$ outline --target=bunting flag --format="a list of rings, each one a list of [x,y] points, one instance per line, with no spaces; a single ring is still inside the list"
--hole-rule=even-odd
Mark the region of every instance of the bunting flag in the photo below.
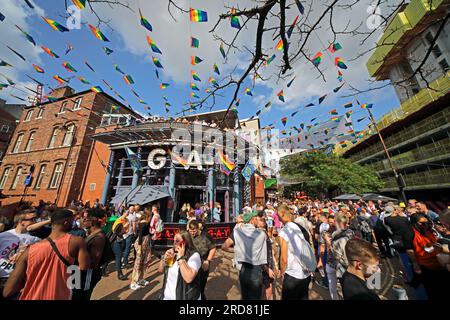
[[[109,41],[103,33],[97,28],[90,24],[88,24],[89,28],[96,38],[102,41],[109,42]]]
[[[164,90],[165,89],[171,84],[168,83],[161,83],[160,85],[160,89]]]
[[[130,75],[126,75],[122,78],[124,78],[124,80],[128,85],[133,84],[134,84],[134,81]]]
[[[297,23],[297,21],[299,17],[299,15],[297,15],[293,22],[286,33],[288,37],[289,38],[290,38],[295,27]]]
[[[72,66],[71,65],[69,62],[65,62],[61,64],[63,65],[62,66],[69,72],[77,72],[77,70]]]
[[[280,101],[285,102],[284,95],[284,93],[282,89],[277,95]]]
[[[231,27],[238,29],[240,29],[241,28],[239,20],[240,19],[236,16],[232,15],[230,21],[231,23]]]
[[[338,77],[337,78],[339,82],[342,82],[343,80],[343,74],[339,69],[338,71]]]
[[[158,80],[159,78],[159,73],[157,69],[155,69],[155,73]]]
[[[354,104],[350,102],[346,104],[343,106],[346,108],[351,108],[353,105]]]
[[[342,85],[334,89],[333,90],[334,93],[337,93],[344,85],[343,83]]]
[[[349,111],[345,113],[345,114],[347,118],[349,118],[353,112],[352,110]]]
[[[69,43],[67,43],[67,48],[65,54],[66,55],[74,49],[72,45]]]
[[[287,117],[283,117],[282,119],[281,117],[281,121],[284,127],[286,125],[288,117],[287,119]]]
[[[294,75],[294,78],[290,81],[288,82],[287,87],[290,87],[294,81],[296,77]]]
[[[250,95],[248,96],[253,96],[252,91],[251,92],[250,88],[247,87],[245,90],[245,94]]]
[[[329,48],[328,48],[330,52],[334,54],[337,51],[342,49],[342,46],[338,43],[332,43],[334,44],[330,44]]]
[[[114,69],[120,73],[124,75],[126,74],[121,70],[117,64],[114,64]]]
[[[220,72],[218,66],[214,63],[213,67],[213,71],[217,74],[220,75]]]
[[[144,100],[140,99],[137,101],[142,104],[147,104]]]
[[[106,55],[109,55],[114,52],[113,50],[107,47],[103,47],[104,51]]]
[[[114,91],[114,94],[118,97],[125,102],[125,99],[116,91]]]
[[[53,30],[63,32],[67,32],[70,30],[65,27],[57,22],[50,19],[46,18],[42,16],[41,16],[43,19]]]
[[[276,46],[276,49],[280,51],[283,51],[284,48],[283,41],[284,40],[280,39]]]
[[[142,167],[140,159],[140,157],[128,147],[126,147],[125,150],[129,161],[134,173],[141,171],[142,171]]]
[[[190,46],[193,48],[199,48],[199,39],[191,36],[191,42]]]
[[[87,61],[88,60],[84,60],[84,64],[93,72],[95,72],[95,70],[91,67]]]
[[[218,152],[218,156],[222,164],[227,167],[230,171],[233,171],[236,165],[236,164],[231,161],[220,149]]]
[[[191,56],[191,63],[192,65],[196,65],[202,62],[203,60],[197,56]]]
[[[367,118],[365,117],[364,117],[357,119],[357,121],[358,123],[364,120],[365,119]]]
[[[90,84],[90,82],[85,79],[85,78],[80,76],[80,77],[77,78],[78,80],[85,84]]]
[[[102,78],[102,82],[105,83],[106,86],[111,90],[113,90],[112,86],[107,82],[103,79]]]
[[[319,101],[319,105],[322,103],[327,96],[327,94],[326,94],[322,96],[321,96],[318,101]]]
[[[320,65],[322,58],[323,55],[322,52],[319,52],[313,57],[312,62],[317,68]]]
[[[218,87],[219,87],[219,85],[216,80],[212,77],[209,78],[209,84],[210,82],[213,86]]]
[[[100,86],[94,86],[90,88],[90,90],[96,93],[100,93],[104,92]]]
[[[4,21],[6,17],[0,12],[0,21],[4,22],[2,21]]]
[[[270,101],[266,103],[264,107],[265,108],[269,108],[272,104],[272,102]]]
[[[191,70],[191,74],[193,79],[196,81],[202,82],[201,81],[201,80],[198,75],[195,71]]]
[[[15,25],[17,29],[18,28],[19,29],[29,42],[30,42],[35,46],[36,46],[36,42],[34,41],[33,37],[28,34],[28,33],[24,31],[17,25]]]
[[[57,75],[53,76],[53,80],[54,78],[59,84],[63,84],[67,82],[68,81],[64,79]]]
[[[156,67],[164,69],[163,68],[163,67],[158,58],[154,57],[152,57],[152,60],[154,64]]]
[[[168,100],[167,96],[163,95],[162,97],[165,101],[169,101]]]
[[[0,83],[0,91],[4,88],[6,88],[10,85],[6,84]]]
[[[295,2],[299,10],[299,11],[303,16],[304,12],[304,7],[300,1],[299,0],[295,0]]]
[[[36,72],[41,73],[45,73],[45,71],[40,67],[34,64],[31,65],[34,67],[34,68]]]
[[[151,48],[153,52],[160,54],[162,54],[162,53],[153,40],[148,36],[147,35],[147,40],[148,44]]]
[[[219,48],[221,54],[225,60],[226,57],[226,54],[224,48],[223,43],[222,41]]]
[[[167,107],[171,107],[171,104],[167,102],[166,102],[163,104]]]
[[[140,98],[140,97],[137,92],[132,89],[131,88],[132,93],[137,97]]]
[[[295,111],[295,112],[291,114],[291,117],[293,117],[300,111]]]
[[[338,122],[340,121],[340,118],[338,116],[334,116],[330,118],[331,121]]]
[[[152,32],[152,26],[147,19],[143,16],[141,11],[139,7],[140,23],[143,27],[145,27],[148,31]]]
[[[190,85],[191,89],[196,91],[200,91],[199,88],[194,84],[196,83],[191,83]]]
[[[367,109],[371,109],[373,106],[373,104],[361,104],[361,106],[360,104],[361,108],[365,109],[369,108]]]
[[[192,98],[196,98],[200,99],[200,98],[196,93],[192,92],[190,94],[191,99]]]
[[[13,94],[10,94],[10,96],[17,99],[22,101],[26,101],[26,100]]]
[[[59,55],[58,55],[50,49],[44,46],[41,46],[42,50],[52,57],[57,58],[59,58]]]
[[[348,68],[344,62],[343,62],[342,58],[336,57],[335,60],[335,65],[342,69],[346,69]]]
[[[25,57],[16,51],[12,48],[10,46],[6,45],[6,47],[14,53],[20,58],[24,61],[26,61]]]
[[[266,61],[266,65],[269,65],[276,57],[276,55],[274,54]]]
[[[208,21],[207,17],[207,13],[206,11],[198,10],[190,8],[190,21],[195,22],[206,22]]]
[[[86,0],[72,0],[73,4],[79,9],[81,10],[85,8],[85,6]]]
[[[333,109],[328,112],[332,115],[338,115],[338,113],[336,109]]]

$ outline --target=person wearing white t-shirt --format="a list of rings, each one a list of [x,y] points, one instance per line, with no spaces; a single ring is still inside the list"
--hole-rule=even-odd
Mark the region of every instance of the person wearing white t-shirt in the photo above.
[[[311,274],[303,269],[302,265],[300,262],[300,253],[305,242],[303,241],[304,237],[303,233],[299,226],[293,222],[293,217],[288,206],[282,204],[278,209],[278,214],[284,225],[283,229],[279,232],[281,250],[280,263],[280,269],[283,280],[282,295],[281,300],[308,300],[309,285],[311,281]]]
[[[162,300],[201,300],[201,290],[198,272],[202,264],[200,255],[196,250],[189,232],[184,230],[175,235],[174,240],[174,248],[170,249],[165,252],[164,256],[159,265],[159,272],[164,272],[164,279],[162,291]]]

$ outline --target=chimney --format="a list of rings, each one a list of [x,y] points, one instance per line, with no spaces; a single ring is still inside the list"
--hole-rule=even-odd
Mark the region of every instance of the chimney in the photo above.
[[[76,91],[72,88],[68,86],[62,86],[64,87],[57,88],[50,92],[49,95],[50,96],[57,98],[60,98],[69,96],[74,94],[75,92]]]

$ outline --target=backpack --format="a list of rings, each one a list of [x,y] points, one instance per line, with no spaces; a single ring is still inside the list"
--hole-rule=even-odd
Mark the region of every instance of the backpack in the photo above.
[[[300,257],[297,257],[295,253],[292,252],[297,259],[305,273],[311,273],[315,271],[317,266],[317,263],[314,250],[313,250],[309,241],[309,234],[306,229],[296,223],[295,223],[299,228],[302,233],[303,237],[298,237],[302,244],[300,247]],[[294,237],[299,234],[294,233]]]
[[[163,223],[161,218],[159,218],[156,224],[155,229],[156,233],[161,233],[163,231],[164,227],[164,223]]]
[[[115,259],[115,257],[114,253],[112,249],[112,243],[110,239],[112,235],[108,234],[110,233],[109,231],[106,235],[102,230],[102,232],[105,236],[105,242],[101,258],[99,264],[99,266],[103,266],[103,265],[108,263]],[[98,235],[94,235],[93,237],[88,237],[86,240],[87,244],[88,243]]]
[[[367,234],[372,232],[372,229],[367,219],[362,219],[359,221],[358,228],[359,230],[364,233]]]

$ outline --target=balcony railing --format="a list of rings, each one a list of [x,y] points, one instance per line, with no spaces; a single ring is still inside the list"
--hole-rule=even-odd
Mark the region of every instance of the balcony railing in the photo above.
[[[427,186],[433,185],[448,184],[450,183],[450,167],[446,167],[444,168],[438,169],[416,173],[403,175],[406,185],[406,189],[414,189],[414,187]],[[383,178],[384,185],[383,189],[387,189],[398,188],[397,183],[394,177]]]

